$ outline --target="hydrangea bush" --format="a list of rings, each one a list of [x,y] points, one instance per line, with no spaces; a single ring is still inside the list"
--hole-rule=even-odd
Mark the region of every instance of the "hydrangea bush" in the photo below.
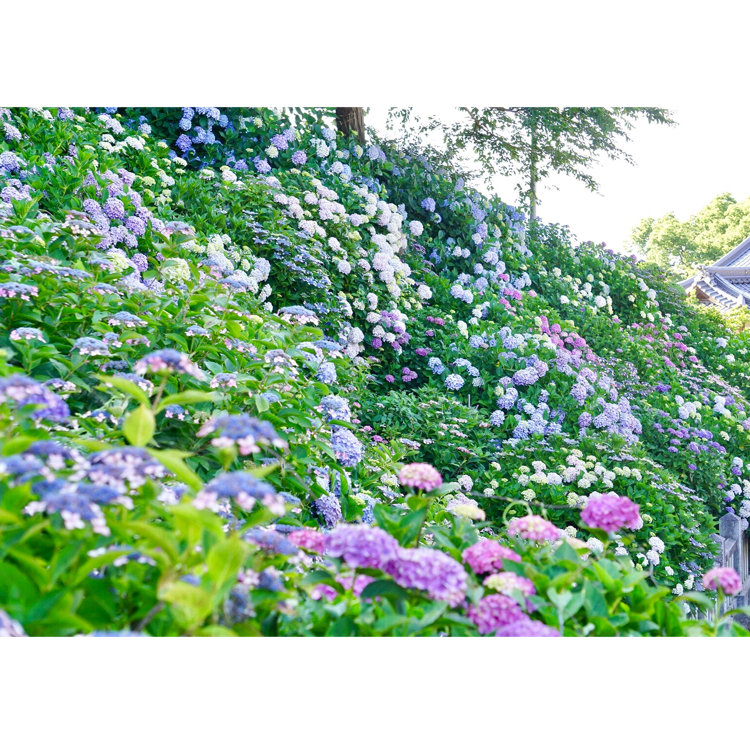
[[[651,268],[592,244],[577,245],[562,227],[532,224],[514,208],[470,189],[457,171],[433,165],[423,152],[372,139],[365,148],[336,134],[326,110],[184,109],[1,109],[0,180],[0,635],[468,635],[541,636],[735,634],[743,630],[716,603],[737,591],[737,581],[713,564],[716,518],[727,512],[750,518],[750,352],[747,332],[732,332],[716,314],[694,307]]]

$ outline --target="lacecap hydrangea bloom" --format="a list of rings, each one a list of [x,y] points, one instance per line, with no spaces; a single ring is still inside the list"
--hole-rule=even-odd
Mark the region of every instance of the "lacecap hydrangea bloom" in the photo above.
[[[139,360],[135,365],[134,370],[138,375],[142,375],[148,372],[157,373],[172,372],[183,373],[191,375],[197,379],[203,379],[204,376],[200,369],[191,361],[187,355],[176,350],[172,349],[162,349],[150,353]]]
[[[198,438],[213,433],[219,433],[218,437],[211,440],[213,446],[220,448],[225,448],[236,445],[241,455],[246,455],[258,452],[261,446],[272,446],[282,449],[287,449],[287,442],[278,436],[274,428],[269,422],[242,414],[233,414],[231,415],[224,415],[208,420],[197,433]]]
[[[259,479],[249,472],[236,471],[228,473],[221,474],[212,480],[195,496],[193,504],[200,509],[206,508],[215,512],[226,509],[226,503],[232,501],[245,511],[251,511],[258,500],[275,514],[282,515],[285,510],[283,500],[276,492],[272,486]]]
[[[637,529],[643,524],[639,512],[639,506],[626,497],[611,493],[604,494],[592,493],[581,513],[581,522],[592,528],[599,528],[610,533],[622,528]]]

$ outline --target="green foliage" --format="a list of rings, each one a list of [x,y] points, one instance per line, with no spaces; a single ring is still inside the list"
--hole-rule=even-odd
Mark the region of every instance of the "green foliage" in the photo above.
[[[659,218],[645,218],[632,231],[631,240],[634,247],[650,261],[683,277],[688,275],[700,265],[711,265],[750,236],[750,198],[739,203],[730,193],[722,193],[696,214],[681,222],[671,213]]]

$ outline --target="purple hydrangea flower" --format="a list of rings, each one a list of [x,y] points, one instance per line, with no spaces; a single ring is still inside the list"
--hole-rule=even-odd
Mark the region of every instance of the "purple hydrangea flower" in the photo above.
[[[124,220],[125,216],[125,209],[122,201],[114,197],[108,198],[103,207],[103,211],[106,216],[111,219]]]
[[[514,623],[527,617],[515,600],[502,594],[492,594],[483,598],[475,605],[471,605],[467,611],[467,616],[477,627],[480,634],[487,634]]]
[[[334,494],[328,494],[316,499],[314,503],[316,511],[327,527],[332,528],[342,520],[343,516],[339,499]]]
[[[397,541],[390,535],[381,529],[364,525],[348,524],[340,524],[325,537],[325,551],[327,555],[342,558],[349,567],[356,568],[371,568],[384,569],[387,563],[397,555],[399,548]]]
[[[447,602],[452,606],[458,606],[465,598],[468,575],[463,566],[448,555],[438,550],[424,548],[410,549],[400,548],[396,556],[386,563],[385,572],[392,576],[396,583],[404,587],[424,591],[430,598]]]
[[[559,631],[536,620],[525,617],[516,620],[510,624],[500,627],[496,632],[496,636],[501,637],[560,637]]]

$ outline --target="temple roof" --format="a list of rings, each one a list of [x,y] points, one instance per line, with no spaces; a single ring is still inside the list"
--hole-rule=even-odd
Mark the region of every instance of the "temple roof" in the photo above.
[[[687,293],[694,292],[699,299],[707,304],[713,304],[724,310],[744,305],[750,306],[750,237],[749,237],[720,259],[710,266],[702,266],[696,274],[680,283]]]

